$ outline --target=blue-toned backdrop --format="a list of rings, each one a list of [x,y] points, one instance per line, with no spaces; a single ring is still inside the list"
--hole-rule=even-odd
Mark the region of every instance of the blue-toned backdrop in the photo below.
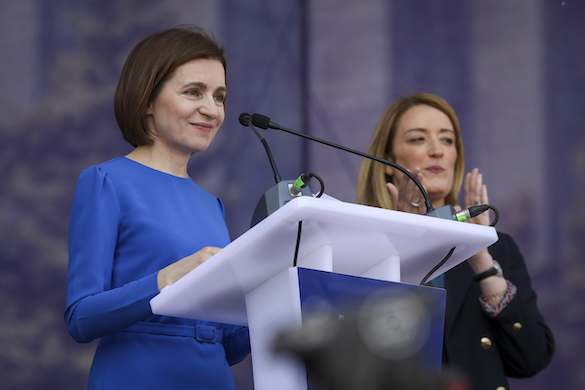
[[[262,145],[249,129],[240,126],[237,119],[240,112],[261,112],[282,125],[365,152],[379,115],[395,97],[425,90],[445,97],[454,106],[461,120],[468,168],[479,167],[488,186],[490,200],[501,212],[500,229],[514,235],[525,255],[539,298],[539,306],[556,335],[557,351],[552,364],[534,379],[513,382],[513,389],[585,389],[585,359],[580,351],[585,344],[584,264],[585,238],[585,130],[585,2],[578,0],[189,0],[23,0],[0,2],[0,346],[0,387],[14,389],[83,389],[95,344],[76,345],[66,332],[62,317],[67,257],[68,214],[76,180],[82,169],[130,151],[116,127],[112,109],[113,92],[125,57],[139,40],[155,31],[189,22],[210,28],[227,51],[229,95],[226,122],[209,150],[193,157],[189,172],[195,181],[224,200],[232,239],[247,230],[257,199],[275,182]],[[286,133],[265,132],[283,179],[292,179],[304,172],[315,172],[324,179],[327,194],[353,202],[360,158],[319,144],[311,144]],[[240,390],[251,388],[250,359],[234,368]]]

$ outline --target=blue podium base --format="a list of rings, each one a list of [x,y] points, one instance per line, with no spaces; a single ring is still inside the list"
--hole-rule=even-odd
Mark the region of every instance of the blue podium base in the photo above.
[[[328,322],[327,326],[338,323],[329,333],[336,331],[340,332],[338,341],[331,337],[330,342],[351,344],[355,347],[360,346],[381,359],[392,361],[396,360],[413,359],[425,367],[439,372],[441,368],[446,291],[438,288],[385,281],[302,268],[298,268],[298,274],[302,322],[306,332],[318,330],[315,324]]]

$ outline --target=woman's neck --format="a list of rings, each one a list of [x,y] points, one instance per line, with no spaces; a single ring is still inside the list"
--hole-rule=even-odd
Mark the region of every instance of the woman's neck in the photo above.
[[[167,153],[154,145],[138,145],[133,151],[126,155],[127,158],[159,171],[175,176],[184,178],[188,178],[187,167],[189,159],[189,156],[181,156],[171,153]]]

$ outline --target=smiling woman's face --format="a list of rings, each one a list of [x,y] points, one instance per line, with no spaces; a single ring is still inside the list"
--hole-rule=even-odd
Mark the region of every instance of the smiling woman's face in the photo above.
[[[457,159],[456,138],[453,126],[448,116],[436,108],[426,105],[418,105],[404,112],[399,121],[393,141],[393,148],[391,154],[385,158],[411,171],[418,167],[423,175],[423,184],[427,191],[434,207],[442,207],[445,203],[445,198],[449,193],[453,185],[455,163]],[[386,173],[391,175],[395,173],[390,166],[386,166]],[[401,179],[402,174],[393,177],[395,183]]]
[[[220,61],[211,59],[197,59],[186,63],[177,68],[172,78],[167,80],[158,96],[148,106],[146,111],[150,128],[154,135],[154,146],[175,153],[189,155],[196,152],[206,150],[215,136],[225,117],[224,104],[227,93],[224,68]]]

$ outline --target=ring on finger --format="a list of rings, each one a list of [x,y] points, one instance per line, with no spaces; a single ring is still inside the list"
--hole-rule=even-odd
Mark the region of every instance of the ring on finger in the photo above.
[[[417,208],[420,207],[420,203],[417,203],[410,201],[410,203],[412,206]]]

